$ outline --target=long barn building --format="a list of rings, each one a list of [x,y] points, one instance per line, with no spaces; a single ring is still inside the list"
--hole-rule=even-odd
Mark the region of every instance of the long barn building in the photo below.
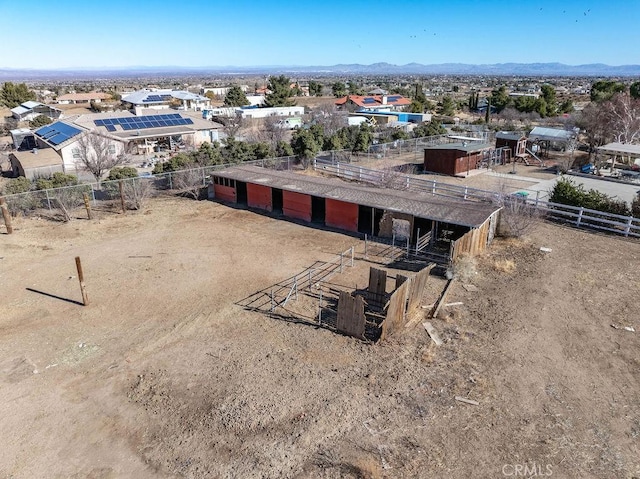
[[[383,217],[410,221],[411,244],[415,244],[417,236],[430,232],[436,235],[445,231],[449,241],[455,241],[471,231],[477,230],[474,249],[481,250],[490,242],[496,227],[498,208],[488,202],[466,201],[411,191],[403,191],[366,186],[337,179],[312,176],[285,171],[270,170],[254,166],[244,165],[213,172],[210,188],[210,196],[220,201],[237,204],[299,220],[353,233],[367,234],[373,236],[389,236],[390,231],[385,231]]]

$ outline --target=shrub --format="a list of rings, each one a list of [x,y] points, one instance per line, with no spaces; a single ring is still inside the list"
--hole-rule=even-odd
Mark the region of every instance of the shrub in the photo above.
[[[112,180],[116,180],[128,178],[136,178],[139,176],[137,170],[132,167],[124,166],[126,167],[115,167],[110,170],[106,181]]]
[[[65,174],[61,172],[55,172],[48,178],[37,178],[34,183],[37,190],[41,190],[57,188],[68,186],[73,186],[78,185],[79,182],[77,176],[70,174]]]
[[[11,180],[4,186],[4,194],[10,195],[15,194],[23,193],[28,191],[31,189],[32,185],[31,181],[24,177],[20,177]]]
[[[631,212],[626,202],[622,200],[618,200],[598,191],[593,189],[585,190],[583,185],[576,185],[571,179],[561,178],[555,185],[550,196],[550,202],[585,208],[603,212],[625,216],[629,216]]]

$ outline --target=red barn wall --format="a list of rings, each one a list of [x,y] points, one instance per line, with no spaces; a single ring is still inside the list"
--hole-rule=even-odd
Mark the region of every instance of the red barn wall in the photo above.
[[[247,200],[248,206],[269,211],[272,212],[272,191],[271,187],[267,186],[250,183],[247,183]]]
[[[345,202],[327,198],[325,201],[326,208],[325,219],[325,225],[349,231],[356,232],[358,231],[358,216],[359,208],[357,204]]]
[[[215,198],[219,199],[223,201],[235,203],[237,202],[237,196],[235,187],[224,186],[219,184],[214,184],[214,190]]]
[[[283,190],[283,211],[284,215],[289,217],[303,220],[309,222],[311,221],[312,213],[312,200],[310,195]]]
[[[448,149],[442,150],[425,150],[424,167],[425,171],[429,171],[449,175],[465,174],[468,170],[476,169],[478,164],[482,161],[482,152],[468,154],[463,151]]]

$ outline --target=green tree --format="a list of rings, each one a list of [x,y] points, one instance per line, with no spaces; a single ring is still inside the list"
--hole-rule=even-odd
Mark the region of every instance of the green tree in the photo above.
[[[308,129],[301,129],[294,132],[291,142],[291,146],[294,153],[302,162],[305,167],[309,164],[310,160],[314,158],[319,151],[321,146],[317,143],[316,138],[313,133]]]
[[[600,80],[595,82],[592,86],[590,95],[591,101],[598,102],[598,103],[609,100],[617,93],[621,93],[626,91],[626,87],[623,83],[617,82],[613,80]]]
[[[446,128],[438,121],[432,120],[434,121],[420,123],[412,132],[414,137],[418,138],[441,135],[447,133]]]
[[[550,116],[555,116],[558,112],[558,108],[555,89],[550,85],[544,84],[541,88],[542,97],[545,101],[545,113],[544,115],[540,112],[541,117]]]
[[[227,93],[224,100],[224,105],[230,107],[239,107],[244,106],[250,104],[245,94],[239,86],[232,86]]]
[[[268,89],[272,92],[265,96],[265,106],[270,107],[279,107],[294,106],[295,102],[291,98],[294,92],[291,87],[291,82],[289,78],[283,75],[276,76],[278,77],[273,76],[269,78]]]
[[[640,99],[640,81],[631,84],[630,89],[630,94],[632,98],[636,99]]]
[[[571,99],[567,99],[561,103],[558,109],[560,113],[570,113],[574,111],[574,107],[573,103]]]
[[[332,92],[334,96],[334,97],[339,98],[347,95],[346,85],[342,82],[334,82],[332,86]]]
[[[29,121],[29,127],[33,129],[39,128],[48,124],[52,123],[52,121],[48,116],[44,115],[38,115],[38,116],[33,119],[34,120]]]
[[[455,112],[455,104],[450,96],[444,96],[439,105],[438,111],[441,115],[448,116],[452,116]]]
[[[322,92],[323,88],[321,84],[318,82],[312,80],[308,82],[309,94],[311,96],[315,96],[319,97],[322,96]]]
[[[511,101],[507,91],[506,86],[503,85],[498,88],[493,90],[489,99],[490,103],[495,109],[498,114],[503,110],[510,105]]]
[[[9,82],[5,82],[0,92],[0,103],[9,108],[13,108],[27,101],[36,100],[36,94],[27,87],[25,83],[16,84]]]
[[[347,86],[349,95],[361,95],[364,93],[361,87],[361,85],[354,81],[349,81]]]

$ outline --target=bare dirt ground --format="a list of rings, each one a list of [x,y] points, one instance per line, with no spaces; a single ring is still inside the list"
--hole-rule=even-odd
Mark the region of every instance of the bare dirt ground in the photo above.
[[[310,228],[213,203],[171,199],[154,199],[142,213],[122,215],[108,214],[92,222],[78,219],[66,224],[34,219],[16,219],[14,235],[0,235],[0,281],[3,302],[0,311],[0,478],[100,478],[145,477],[331,478],[504,477],[524,465],[565,478],[630,478],[640,476],[640,405],[638,296],[640,292],[640,244],[541,223],[526,241],[497,241],[484,257],[460,265],[461,282],[456,282],[446,302],[463,304],[446,308],[442,318],[431,321],[445,343],[436,348],[420,324],[383,344],[371,345],[323,329],[270,318],[235,305],[240,299],[303,270],[316,260],[327,261],[359,240],[353,237]],[[91,305],[82,307],[73,257],[81,256]],[[431,303],[444,282],[434,277],[423,302]],[[455,401],[457,395],[479,402],[477,406]],[[347,274],[335,282],[358,283]],[[540,245],[553,249],[550,253],[539,252]]]

